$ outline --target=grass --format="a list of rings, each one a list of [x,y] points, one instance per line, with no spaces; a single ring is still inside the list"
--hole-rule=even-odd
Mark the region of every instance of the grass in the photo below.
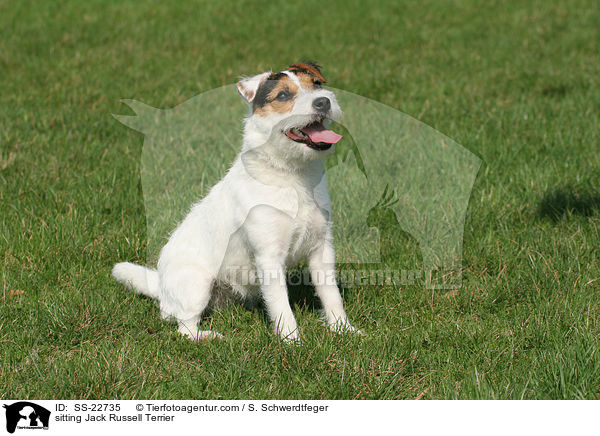
[[[358,3],[336,2],[281,3],[179,2],[90,1],[84,2],[0,2],[0,123],[0,238],[1,286],[0,337],[2,398],[199,398],[548,399],[598,398],[600,394],[600,286],[599,141],[600,118],[598,9],[593,1],[498,2],[466,1]],[[195,345],[180,337],[172,324],[161,321],[153,302],[127,292],[108,276],[113,263],[124,260],[145,262],[147,242],[140,164],[143,136],[119,124],[110,114],[127,112],[119,100],[132,97],[155,107],[173,107],[207,90],[235,82],[238,75],[277,69],[304,57],[320,61],[332,86],[376,100],[411,115],[451,137],[484,160],[470,198],[463,248],[463,284],[458,290],[432,292],[421,285],[349,288],[343,293],[347,310],[355,325],[369,334],[364,337],[330,335],[320,324],[310,293],[301,288],[294,305],[304,341],[302,347],[286,347],[273,336],[263,313],[232,305],[211,314],[205,322],[226,335],[225,341]],[[418,264],[418,245],[408,239],[400,243],[397,256]]]

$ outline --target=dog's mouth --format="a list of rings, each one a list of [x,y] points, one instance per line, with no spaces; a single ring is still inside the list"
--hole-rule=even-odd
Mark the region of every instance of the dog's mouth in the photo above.
[[[296,142],[302,143],[313,149],[321,151],[329,149],[334,144],[341,140],[342,136],[331,130],[326,129],[323,124],[321,119],[307,125],[301,128],[293,128],[284,132],[287,137]]]

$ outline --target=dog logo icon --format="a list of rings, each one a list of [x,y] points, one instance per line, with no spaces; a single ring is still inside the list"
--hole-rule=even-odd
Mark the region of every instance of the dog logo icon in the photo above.
[[[325,178],[311,180],[306,191],[312,192],[314,202],[322,206],[317,187],[327,187],[331,204],[332,239],[334,244],[336,264],[357,265],[403,270],[413,262],[402,254],[409,249],[419,249],[425,286],[432,289],[452,289],[461,287],[464,224],[472,188],[482,162],[480,158],[437,130],[391,107],[340,89],[329,88],[343,112],[338,122],[329,125],[342,136],[325,162]],[[238,136],[240,120],[248,113],[248,107],[240,102],[236,86],[232,84],[200,94],[170,109],[158,109],[134,100],[122,100],[136,115],[114,115],[121,123],[144,134],[141,162],[141,172],[148,238],[147,263],[157,263],[165,238],[188,213],[191,204],[208,195],[211,187],[218,183],[239,151]],[[278,153],[300,145],[283,136],[284,123],[295,123],[305,112],[301,112],[266,126],[266,143],[241,152],[241,172],[250,183],[272,188],[279,196],[291,202],[289,219],[297,219],[298,192],[279,186],[254,164],[257,155],[271,157],[268,147],[274,145]],[[237,228],[231,228],[221,251],[210,253],[219,265],[232,236],[236,235]],[[258,204],[248,201],[244,209],[248,212]],[[306,147],[300,149],[307,153],[316,151]],[[239,223],[245,223],[245,217],[239,217]],[[413,245],[403,249],[405,243]]]
[[[45,408],[34,403],[22,401],[23,402],[17,402],[10,405],[2,405],[6,410],[6,428],[9,433],[14,433],[17,428],[22,429],[48,429],[50,416],[51,412]]]

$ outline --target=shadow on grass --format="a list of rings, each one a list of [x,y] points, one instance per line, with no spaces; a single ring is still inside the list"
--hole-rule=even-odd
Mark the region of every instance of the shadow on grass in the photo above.
[[[308,269],[304,268],[293,269],[288,272],[286,283],[288,290],[288,296],[290,304],[293,310],[299,309],[303,310],[305,309],[311,312],[319,312],[322,308],[321,302],[317,295],[314,287],[310,282],[310,275]],[[262,298],[258,295],[252,296],[247,298],[237,297],[229,288],[216,286],[213,290],[211,301],[207,308],[202,315],[203,322],[217,311],[221,310],[226,307],[240,306],[245,310],[256,313],[262,318],[266,324],[270,323],[267,311]],[[338,285],[343,296],[347,292],[352,292],[351,288],[340,282]]]
[[[568,186],[569,187],[557,188],[547,192],[541,200],[539,204],[538,213],[541,218],[548,218],[554,222],[558,221],[562,218],[576,215],[585,216],[592,216],[600,213],[600,194],[595,192],[577,190]]]
[[[310,277],[307,269],[300,269],[298,270],[294,270],[289,273],[287,282],[290,304],[293,308],[297,307],[302,308],[306,308],[312,311],[318,310],[321,308],[320,303],[316,294],[314,286],[310,284],[306,284],[307,277]]]

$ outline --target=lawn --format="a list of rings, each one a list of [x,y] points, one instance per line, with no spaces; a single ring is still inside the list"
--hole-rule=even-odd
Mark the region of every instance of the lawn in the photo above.
[[[594,1],[553,1],[297,2],[261,2],[0,1],[0,287],[0,398],[91,399],[291,399],[595,399],[600,397],[600,80],[600,11]],[[478,156],[483,162],[474,184],[464,227],[462,287],[454,290],[430,290],[420,283],[384,286],[357,286],[344,289],[344,301],[351,320],[366,336],[332,335],[321,326],[311,289],[290,289],[303,341],[302,346],[286,346],[274,336],[263,312],[232,304],[210,314],[203,322],[226,336],[223,341],[195,344],[179,336],[175,325],[161,320],[152,300],[129,293],[109,276],[113,263],[120,261],[146,262],[148,242],[141,165],[143,136],[119,123],[111,114],[132,114],[119,100],[132,98],[161,109],[174,107],[205,91],[234,83],[240,75],[282,68],[301,59],[319,60],[331,86],[383,103],[432,126]],[[387,238],[399,241],[382,261],[417,269],[421,262],[418,244],[391,231]]]

